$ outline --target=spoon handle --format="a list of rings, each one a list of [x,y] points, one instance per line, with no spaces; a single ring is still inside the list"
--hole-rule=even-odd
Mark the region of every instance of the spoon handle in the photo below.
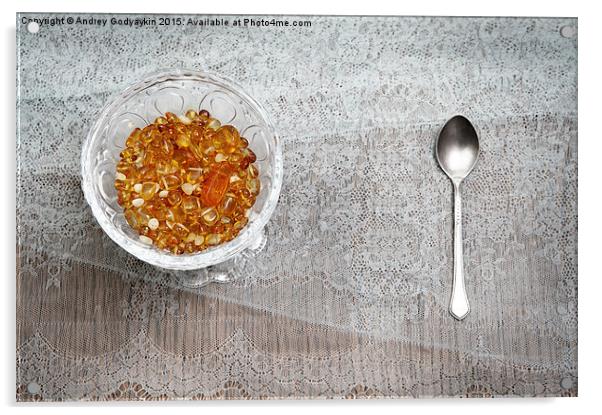
[[[463,258],[462,218],[460,182],[454,181],[454,270],[452,288],[452,292],[449,310],[453,317],[459,320],[464,319],[468,314],[470,310],[469,304],[465,288]]]

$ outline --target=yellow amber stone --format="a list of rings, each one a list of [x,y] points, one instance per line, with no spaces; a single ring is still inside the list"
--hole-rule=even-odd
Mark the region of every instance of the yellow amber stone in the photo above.
[[[174,147],[171,141],[166,139],[163,139],[161,145],[161,149],[166,155],[170,156],[172,155],[174,151]]]
[[[141,197],[145,200],[150,200],[159,190],[159,184],[154,182],[144,182],[141,187],[140,194]]]
[[[217,150],[220,151],[222,148],[224,144],[224,143],[221,139],[216,132],[216,134],[212,136],[212,138],[210,142],[213,147]]]
[[[136,161],[138,157],[138,153],[134,148],[128,147],[127,147],[120,153],[120,157],[124,160],[128,162],[132,162]]]
[[[174,233],[175,236],[181,239],[181,238],[185,238],[190,232],[185,226],[180,223],[175,223],[175,224],[172,229]]]
[[[199,210],[201,206],[200,202],[198,198],[194,196],[188,196],[182,199],[181,205],[184,210],[185,211],[189,214],[190,214]]]
[[[205,159],[205,155],[203,151],[203,149],[200,144],[194,143],[192,140],[189,147],[192,153],[197,160],[202,161]]]
[[[137,214],[139,218],[140,224],[145,225],[147,225],[149,221],[152,217],[145,209],[139,209],[137,212]]]
[[[180,204],[182,201],[182,196],[180,192],[171,191],[168,195],[166,199],[170,206],[176,206]]]
[[[232,167],[226,163],[222,163],[207,175],[202,184],[201,201],[206,206],[215,206],[219,204],[227,190],[232,172]]]
[[[233,221],[236,222],[240,221],[241,219],[246,218],[246,210],[247,208],[241,204],[240,203],[234,211],[230,216]]]
[[[232,192],[235,192],[245,188],[246,184],[245,180],[239,179],[233,182],[231,177],[228,190]]]
[[[202,176],[202,168],[188,168],[188,172],[186,176],[186,180],[190,183],[195,183],[199,181],[199,180]]]
[[[221,235],[219,234],[208,234],[205,239],[205,242],[209,245],[216,245],[220,243],[221,239]]]
[[[233,145],[238,141],[239,141],[240,137],[238,130],[233,126],[231,125],[225,125],[220,128],[220,129],[223,133],[227,143]]]
[[[254,152],[248,148],[247,148],[242,151],[242,152],[245,157],[244,162],[246,162],[245,164],[251,164],[255,162],[256,160],[256,156]],[[243,168],[246,167],[244,164],[242,166]]]
[[[243,159],[244,158],[242,154],[239,152],[235,152],[237,151],[233,152],[229,155],[229,161],[233,163],[240,163]]]
[[[134,228],[138,228],[141,225],[138,214],[133,210],[131,209],[127,209],[124,211],[124,215],[126,220],[129,224],[131,226]]]
[[[157,202],[152,206],[148,208],[149,212],[156,218],[161,221],[165,220],[166,219],[167,211],[167,207],[161,202]]]
[[[172,190],[176,189],[180,187],[182,183],[182,181],[179,176],[175,175],[166,175],[168,176],[163,176],[160,181],[164,190]]]
[[[237,230],[239,230],[243,228],[248,223],[248,219],[245,217],[234,223],[233,228]]]
[[[211,207],[209,207],[201,212],[201,216],[202,220],[205,224],[210,226],[214,224],[215,224],[219,217],[218,213],[215,208]]]
[[[233,145],[226,145],[223,149],[223,151],[227,154],[231,154],[237,151],[237,147]]]
[[[155,242],[159,247],[168,249],[172,246],[178,242],[176,237],[171,234],[167,232],[159,232],[155,240]]]
[[[186,134],[182,133],[180,135],[179,133],[177,140],[176,139],[176,144],[181,148],[186,148],[190,146],[190,139]]]
[[[176,160],[162,160],[157,163],[156,169],[156,173],[160,175],[168,175],[177,173],[179,169],[179,166]]]
[[[242,206],[248,207],[253,204],[250,202],[252,197],[253,197],[249,190],[246,188],[244,188],[237,192],[237,194],[239,202]]]
[[[193,193],[196,187],[196,185],[189,183],[183,183],[181,187],[182,190],[185,194],[190,195]]]
[[[145,145],[152,141],[156,136],[155,131],[154,129],[148,126],[142,130],[141,136],[140,134],[141,144]]]
[[[209,146],[210,147],[205,148],[203,152],[205,156],[212,157],[216,154],[217,151],[213,145]]]
[[[247,173],[250,178],[255,178],[257,177],[259,173],[258,170],[253,164],[249,165],[247,169]]]
[[[236,206],[236,204],[235,195],[231,193],[227,193],[224,197],[220,206],[220,210],[222,214],[227,215],[228,215],[233,212]]]
[[[116,168],[117,172],[124,174],[127,178],[128,174],[133,174],[134,172],[131,165],[127,162],[123,160],[120,160],[117,164]]]
[[[260,189],[260,185],[259,180],[254,178],[252,180],[251,178],[247,180],[246,185],[247,188],[253,196],[258,194]]]
[[[185,221],[186,217],[184,210],[179,206],[173,206],[167,210],[166,219],[167,220],[174,223],[180,223]]]
[[[135,147],[139,145],[139,140],[140,142],[142,130],[138,129],[140,128],[135,128],[130,135],[126,141],[126,146],[129,147]]]
[[[211,130],[216,131],[220,128],[221,124],[220,121],[214,118],[210,118],[208,121],[207,126],[207,128]]]
[[[133,186],[133,181],[127,179],[123,180],[119,180],[119,178],[115,183],[115,187],[117,190],[124,191],[130,190]]]

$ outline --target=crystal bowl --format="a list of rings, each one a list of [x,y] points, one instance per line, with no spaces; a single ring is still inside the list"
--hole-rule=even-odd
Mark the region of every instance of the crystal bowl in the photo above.
[[[283,169],[282,154],[278,136],[264,109],[238,85],[225,77],[203,72],[177,69],[164,71],[146,78],[129,87],[112,99],[102,110],[89,132],[83,146],[81,161],[82,186],[85,197],[96,219],[106,234],[121,247],[139,259],[159,267],[177,270],[191,270],[203,268],[229,260],[247,248],[256,247],[264,237],[264,227],[275,209],[281,188]],[[181,115],[188,109],[207,110],[222,123],[235,126],[249,142],[249,146],[256,155],[261,188],[255,204],[251,209],[248,223],[233,240],[198,253],[177,255],[140,242],[137,233],[129,226],[117,201],[117,194],[114,184],[117,164],[126,139],[135,127],[141,128],[153,122],[155,118],[168,112]]]

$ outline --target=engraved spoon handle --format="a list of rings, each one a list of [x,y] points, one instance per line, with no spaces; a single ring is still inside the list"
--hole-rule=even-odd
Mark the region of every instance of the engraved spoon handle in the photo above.
[[[460,188],[461,181],[454,181],[454,268],[452,287],[452,292],[449,310],[452,316],[458,320],[462,320],[468,315],[470,308],[465,288],[464,277],[463,254],[462,221],[461,195]]]

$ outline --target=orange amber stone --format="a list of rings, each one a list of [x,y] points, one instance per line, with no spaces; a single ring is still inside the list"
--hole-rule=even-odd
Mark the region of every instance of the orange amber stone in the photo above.
[[[202,184],[201,199],[202,203],[206,206],[217,206],[224,196],[228,187],[232,170],[228,164],[224,164],[224,165],[210,172],[208,176]]]

